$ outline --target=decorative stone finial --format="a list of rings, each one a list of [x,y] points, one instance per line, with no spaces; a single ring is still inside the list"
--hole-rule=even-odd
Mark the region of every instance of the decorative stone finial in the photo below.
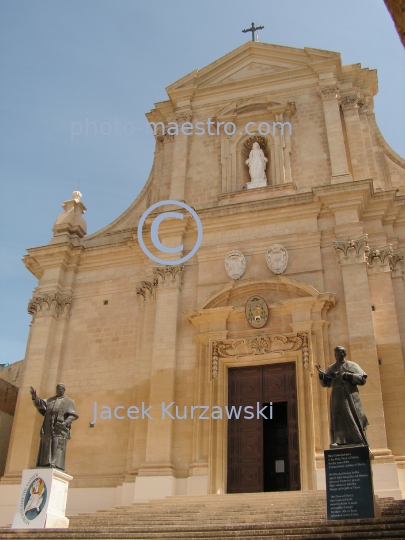
[[[82,202],[80,202],[82,195],[79,191],[74,191],[72,194],[72,199],[64,202],[62,206],[65,212],[58,216],[52,230],[54,235],[50,242],[50,244],[70,242],[74,245],[80,245],[80,239],[87,234],[87,225],[82,216],[85,212],[86,208]]]
[[[82,197],[82,193],[81,195],[80,191],[73,191],[72,195],[72,199],[77,203],[79,203]]]

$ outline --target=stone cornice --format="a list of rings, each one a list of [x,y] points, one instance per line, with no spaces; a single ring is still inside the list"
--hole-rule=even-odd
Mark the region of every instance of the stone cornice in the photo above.
[[[214,121],[223,120],[231,120],[237,122],[238,117],[246,121],[244,117],[249,116],[249,119],[266,114],[266,118],[269,116],[275,119],[277,114],[285,115],[285,119],[291,119],[292,116],[296,114],[296,107],[295,102],[291,102],[286,100],[278,101],[274,98],[268,95],[259,95],[244,99],[235,100],[218,111],[213,119]]]
[[[191,310],[187,310],[184,314],[189,322],[199,330],[203,334],[210,332],[226,332],[226,323],[230,315],[234,309],[232,306],[223,306],[225,307],[220,307],[208,309],[204,309],[202,312],[195,309]]]
[[[269,199],[263,199],[241,202],[224,206],[213,207],[200,209],[197,208],[197,212],[200,218],[224,218],[228,217],[235,222],[235,216],[244,213],[247,215],[247,219],[251,219],[252,212],[258,218],[266,209],[280,209],[279,213],[264,217],[268,222],[269,218],[273,220],[280,219],[285,219],[285,215],[291,215],[291,206],[296,206],[296,215],[300,215],[301,211],[304,215],[320,211],[320,205],[312,193],[301,193],[294,195],[290,195]]]
[[[380,191],[374,191],[372,180],[367,179],[360,181],[314,187],[312,191],[322,202],[324,206],[330,209],[334,212],[337,208],[343,209],[345,205],[350,206],[356,205],[359,213],[359,220],[373,219],[380,213],[383,225],[387,222],[398,223],[405,218],[405,198],[398,194],[396,190]]]
[[[257,238],[251,239],[248,243],[243,239],[230,242],[225,239],[223,243],[216,242],[215,247],[209,245],[200,247],[197,254],[198,261],[203,262],[221,259],[224,259],[228,251],[232,249],[240,250],[246,256],[263,253],[263,258],[272,243],[281,243],[288,250],[317,248],[320,246],[322,233],[319,231],[304,233],[298,237],[296,233],[281,235],[272,235],[270,230],[268,235]]]
[[[77,270],[81,255],[85,249],[81,246],[74,246],[69,242],[56,244],[27,249],[28,255],[23,256],[23,261],[27,269],[32,272],[37,279],[41,279],[46,268],[62,267],[62,268],[76,271]]]
[[[395,225],[405,221],[405,197],[398,194],[395,190],[374,192],[371,179],[342,184],[328,185],[314,187],[311,192],[240,202],[219,207],[215,206],[196,210],[203,223],[204,235],[209,244],[209,235],[229,226],[234,226],[236,217],[241,226],[251,220],[254,213],[257,225],[272,222],[283,221],[291,216],[291,207],[294,207],[294,214],[296,218],[318,217],[321,212],[341,210],[351,207],[358,209],[358,220],[381,219],[383,224],[388,223]],[[66,269],[77,269],[79,262],[81,271],[110,266],[116,266],[149,262],[138,245],[136,227],[112,232],[107,236],[99,237],[99,245],[73,247],[70,243],[51,245],[29,249],[24,261],[28,269],[40,280],[43,275],[44,269],[62,265]],[[195,234],[196,230],[194,219],[165,220],[163,234],[179,234],[182,227],[186,227],[187,234]],[[358,234],[362,232],[337,230],[335,234],[339,237],[348,234]],[[204,251],[211,249],[207,243],[201,247],[197,255],[204,256]],[[224,238],[224,246],[229,243]],[[243,191],[237,194],[243,196]],[[267,210],[273,210],[270,214]]]

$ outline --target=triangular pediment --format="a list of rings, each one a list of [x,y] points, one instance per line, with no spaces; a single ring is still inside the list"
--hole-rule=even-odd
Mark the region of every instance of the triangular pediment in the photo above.
[[[248,42],[202,69],[194,71],[171,85],[166,89],[169,96],[173,93],[189,88],[199,88],[233,82],[300,69],[310,69],[314,63],[329,61],[340,61],[340,54],[333,52],[306,48],[299,49],[255,42]]]
[[[231,82],[248,78],[260,76],[266,74],[279,72],[294,68],[294,66],[290,66],[290,68],[286,66],[275,65],[274,63],[270,63],[255,61],[251,61],[244,66],[239,68],[228,76],[223,78],[220,82]]]

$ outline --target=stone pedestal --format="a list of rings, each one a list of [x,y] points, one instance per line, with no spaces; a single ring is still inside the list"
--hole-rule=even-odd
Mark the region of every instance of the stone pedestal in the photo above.
[[[250,189],[263,187],[267,186],[267,180],[254,180],[252,181],[247,183],[246,185],[247,189]]]
[[[71,476],[57,469],[45,468],[23,470],[23,472],[19,496],[17,506],[12,525],[13,529],[65,528],[68,528],[69,522],[65,515],[69,481],[73,479]]]
[[[369,446],[345,446],[325,451],[326,488],[327,498],[327,520],[334,520],[371,518],[378,517],[374,504],[374,497],[372,475],[369,450]]]

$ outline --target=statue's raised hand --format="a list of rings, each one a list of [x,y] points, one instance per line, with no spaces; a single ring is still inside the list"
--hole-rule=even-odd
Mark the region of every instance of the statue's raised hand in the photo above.
[[[319,378],[320,380],[324,380],[326,374],[325,373],[321,368],[319,365],[315,364],[315,366],[318,371]]]
[[[31,386],[30,387],[30,392],[33,400],[35,400],[37,396],[36,394],[36,390]]]

